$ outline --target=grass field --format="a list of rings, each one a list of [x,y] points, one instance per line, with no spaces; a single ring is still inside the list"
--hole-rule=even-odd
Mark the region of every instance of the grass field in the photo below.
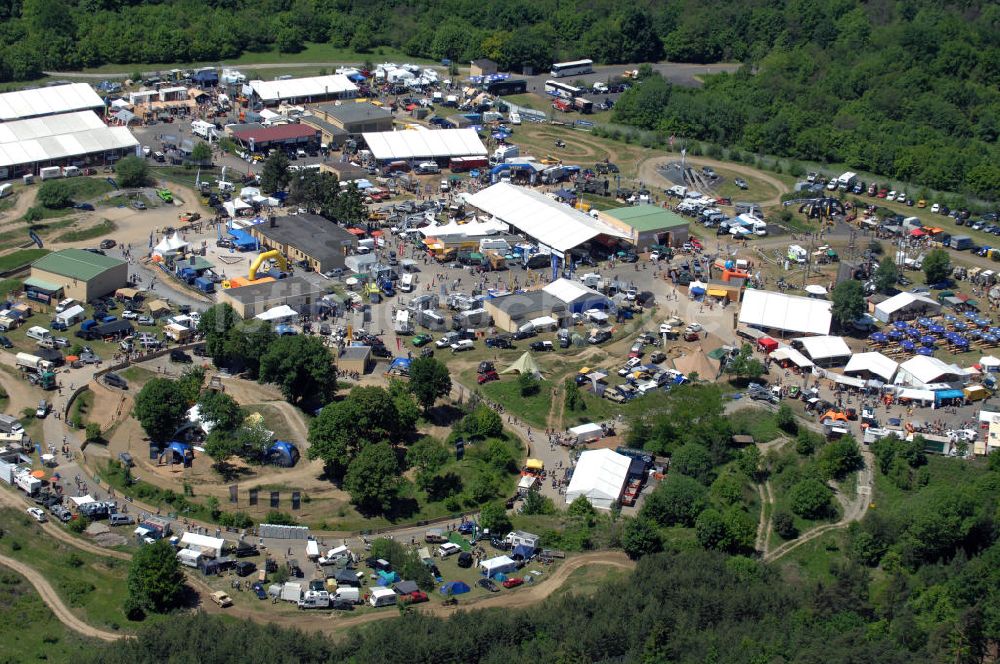
[[[0,642],[4,643],[2,659],[6,662],[52,661],[59,662],[68,662],[73,660],[80,650],[94,647],[96,643],[81,637],[64,626],[44,603],[32,586],[18,575],[0,566]]]
[[[196,189],[196,181],[199,176],[199,170],[180,167],[161,167],[150,168],[150,174],[159,179],[181,185],[192,189]],[[200,171],[200,177],[202,181],[213,181],[218,178],[219,174],[218,170],[214,168],[202,168]]]
[[[76,242],[99,238],[106,236],[117,229],[116,224],[109,220],[105,219],[95,226],[65,233],[55,238],[54,242]]]
[[[6,272],[26,266],[45,255],[51,252],[47,249],[37,248],[16,251],[2,256],[0,256],[0,272]]]
[[[728,418],[735,433],[752,435],[757,443],[765,443],[775,439],[782,435],[782,431],[778,428],[774,413],[768,410],[753,408],[745,408],[732,413]]]
[[[105,178],[93,177],[75,177],[62,180],[69,189],[74,200],[78,202],[91,200],[114,190],[114,188]]]
[[[75,421],[78,416],[84,427],[89,419],[89,415],[92,409],[94,400],[94,394],[90,389],[85,389],[77,395],[74,400],[70,415],[70,421]]]
[[[0,519],[4,524],[4,534],[0,541],[0,552],[31,566],[43,574],[65,602],[78,616],[92,625],[111,630],[128,629],[131,625],[120,610],[126,594],[125,580],[127,573],[127,562],[90,554],[45,536],[38,524],[26,514],[12,509],[0,510]]]

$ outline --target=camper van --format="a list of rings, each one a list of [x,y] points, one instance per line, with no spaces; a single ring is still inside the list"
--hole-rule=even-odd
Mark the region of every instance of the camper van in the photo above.
[[[192,123],[192,133],[197,136],[207,139],[209,139],[213,137],[217,128],[211,123],[199,120],[194,120]]]
[[[38,326],[33,326],[27,330],[26,337],[37,341],[44,341],[52,338],[51,332],[45,328]]]
[[[322,608],[329,608],[330,604],[330,596],[328,592],[324,590],[319,591],[311,590],[304,593],[304,595],[299,599],[297,604],[299,609]]]
[[[361,602],[360,588],[343,586],[338,586],[335,593],[331,599],[334,601],[344,601],[356,604]]]
[[[75,177],[81,175],[81,171],[79,167],[70,165],[63,168],[63,176],[68,178],[69,177]]]
[[[444,558],[461,552],[462,550],[460,546],[451,542],[447,542],[440,545],[438,549],[438,553],[439,557]]]
[[[400,291],[406,293],[412,292],[415,289],[416,275],[409,273],[404,273],[401,277],[398,286]]]
[[[62,177],[62,170],[59,166],[43,167],[39,171],[39,176],[42,181],[46,180],[60,178]]]
[[[0,184],[0,198],[6,197],[12,193],[12,185],[9,183]]]
[[[375,587],[371,589],[371,593],[369,599],[371,606],[376,607],[381,607],[395,605],[397,597],[395,591],[388,588],[380,587]]]

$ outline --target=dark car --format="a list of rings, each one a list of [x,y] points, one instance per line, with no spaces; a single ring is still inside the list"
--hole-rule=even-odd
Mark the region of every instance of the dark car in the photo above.
[[[492,381],[499,380],[499,376],[495,369],[484,373],[480,373],[477,377],[477,384],[483,384]]]
[[[603,343],[611,339],[612,335],[610,331],[599,331],[588,339],[588,343],[593,344],[598,344]]]
[[[478,364],[477,373],[480,374],[484,374],[493,371],[495,371],[495,367],[493,363],[489,361],[483,361]]]
[[[186,363],[190,363],[193,361],[191,356],[184,351],[175,349],[175,350],[170,351],[169,357],[171,362]]]
[[[513,335],[513,339],[517,340],[521,340],[536,336],[537,334],[534,329],[530,327],[526,329],[520,329],[516,331]]]
[[[335,610],[346,611],[353,611],[355,607],[352,602],[345,600],[332,600],[329,607]]]
[[[235,248],[235,245],[233,241],[225,239],[221,239],[216,241],[216,246],[220,248]]]
[[[123,378],[117,374],[113,373],[107,373],[104,377],[104,381],[107,385],[121,389],[126,390],[128,389],[128,382]]]
[[[469,552],[461,552],[458,557],[457,562],[458,566],[462,568],[470,568],[473,563],[473,555]]]
[[[237,576],[242,577],[248,576],[257,570],[255,563],[247,561],[236,562],[235,569]]]
[[[477,581],[476,585],[492,593],[499,592],[499,588],[492,580],[483,578]]]
[[[263,600],[267,599],[267,594],[262,584],[256,581],[252,586],[253,591],[256,595],[259,600]]]
[[[489,348],[506,349],[510,349],[514,347],[509,336],[501,335],[499,336],[488,337],[485,341],[485,345]]]
[[[535,341],[530,344],[529,348],[534,351],[550,351],[554,350],[554,344],[550,341]]]
[[[74,209],[86,211],[94,211],[95,207],[89,203],[81,202],[83,203],[75,203],[73,206]]]
[[[6,349],[10,349],[14,346],[8,337],[0,335],[0,346]]]
[[[114,248],[116,245],[116,241],[111,239],[102,240],[99,246],[101,249],[105,250]]]

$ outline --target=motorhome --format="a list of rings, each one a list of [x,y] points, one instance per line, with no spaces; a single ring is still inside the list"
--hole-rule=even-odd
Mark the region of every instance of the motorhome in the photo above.
[[[37,341],[41,341],[52,338],[51,332],[45,328],[38,326],[33,326],[27,330],[26,337]]]
[[[369,603],[374,607],[381,607],[395,605],[396,603],[397,597],[396,593],[392,589],[383,587],[373,587],[369,597]]]

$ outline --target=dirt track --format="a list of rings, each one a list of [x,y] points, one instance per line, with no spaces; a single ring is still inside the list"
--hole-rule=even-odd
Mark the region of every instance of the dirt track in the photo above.
[[[788,192],[789,188],[785,183],[764,171],[742,164],[721,161],[705,157],[695,157],[687,156],[686,161],[689,165],[709,166],[734,172],[766,183],[773,187],[780,193],[776,196],[758,203],[764,207],[779,205],[781,201],[780,197],[782,193]],[[639,178],[647,185],[661,190],[670,187],[675,184],[660,174],[656,168],[661,164],[679,160],[674,156],[667,157],[656,157],[648,159],[639,166]]]
[[[128,635],[104,631],[91,626],[78,618],[65,606],[56,592],[40,573],[16,560],[0,555],[0,564],[8,567],[24,577],[30,583],[34,586],[41,598],[59,620],[70,629],[84,636],[107,641],[114,641],[125,637]]]

